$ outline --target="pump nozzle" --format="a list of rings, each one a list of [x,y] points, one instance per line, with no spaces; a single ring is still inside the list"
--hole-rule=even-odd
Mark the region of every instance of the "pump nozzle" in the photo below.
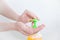
[[[36,19],[32,19],[31,22],[33,22],[33,28],[37,28],[37,24],[38,20]]]

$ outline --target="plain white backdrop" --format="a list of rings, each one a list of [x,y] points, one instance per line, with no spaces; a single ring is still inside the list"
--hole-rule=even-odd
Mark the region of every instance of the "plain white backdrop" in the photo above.
[[[34,13],[41,19],[40,22],[45,24],[46,26],[44,30],[40,31],[43,37],[43,40],[60,40],[60,0],[6,0],[6,2],[16,13],[17,11],[17,14],[21,15],[24,11],[25,9],[29,9],[28,10],[33,12]],[[7,31],[5,32],[0,32],[0,40],[26,40],[27,37],[20,33],[15,31]],[[0,16],[0,21],[9,22],[15,22],[13,21],[8,19],[2,16]]]

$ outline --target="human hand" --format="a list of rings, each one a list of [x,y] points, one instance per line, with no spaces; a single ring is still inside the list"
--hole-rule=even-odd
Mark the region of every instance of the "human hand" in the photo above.
[[[29,35],[37,33],[37,32],[42,30],[45,26],[44,24],[37,26],[39,27],[35,29],[33,28],[28,26],[21,22],[16,22],[15,26],[15,30],[19,31],[20,32],[25,35]]]
[[[19,23],[20,21],[24,23],[27,23],[28,22],[32,19],[38,19],[39,21],[39,19],[36,15],[31,12],[27,10],[25,10],[23,14],[21,16],[20,15],[18,19]]]

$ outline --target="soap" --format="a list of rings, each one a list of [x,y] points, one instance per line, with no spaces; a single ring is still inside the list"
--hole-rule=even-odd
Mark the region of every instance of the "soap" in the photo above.
[[[27,40],[42,40],[42,35],[40,33],[39,35],[35,34],[33,35],[28,36]]]

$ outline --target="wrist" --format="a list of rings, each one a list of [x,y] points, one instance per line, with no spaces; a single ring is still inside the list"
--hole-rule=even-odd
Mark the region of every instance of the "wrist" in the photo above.
[[[10,22],[12,23],[0,22],[0,27],[1,25],[0,30],[0,31],[4,31],[11,30],[15,30],[15,23]]]
[[[21,19],[24,19],[20,16],[19,15],[16,19],[17,22],[23,22],[23,20]]]
[[[15,21],[18,21],[20,16],[21,15],[16,15],[14,18]]]
[[[16,22],[12,23],[10,23],[11,27],[10,25],[11,28],[9,29],[14,30],[16,30]]]

